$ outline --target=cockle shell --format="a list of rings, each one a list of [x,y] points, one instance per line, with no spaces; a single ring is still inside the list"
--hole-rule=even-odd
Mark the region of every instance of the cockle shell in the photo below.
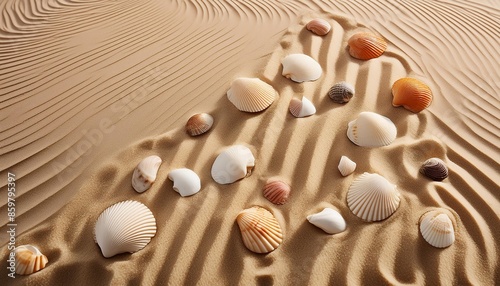
[[[324,208],[321,212],[307,216],[307,220],[312,224],[320,228],[324,231],[329,234],[334,234],[342,232],[346,229],[346,223],[344,219],[340,213],[330,208]]]
[[[22,245],[15,248],[14,253],[15,251],[16,263],[15,272],[20,275],[28,275],[38,271],[44,268],[48,262],[47,257],[41,253],[37,247],[30,245]]]
[[[430,158],[424,162],[420,169],[420,172],[431,179],[435,181],[441,181],[447,178],[448,176],[448,169],[446,165],[441,159],[437,158]]]
[[[291,54],[287,56],[282,60],[283,70],[282,75],[296,82],[315,81],[320,77],[322,73],[322,69],[318,62],[309,56],[302,54]]]
[[[280,180],[274,179],[269,179],[266,183],[263,189],[263,193],[264,197],[274,204],[281,205],[282,205],[287,202],[288,199],[290,195],[291,190],[290,186],[286,183]]]
[[[273,102],[277,94],[277,92],[272,86],[257,78],[246,78],[242,77],[236,79],[232,82],[231,87],[227,92],[227,97],[240,111],[249,112],[259,112],[269,107]]]
[[[162,161],[160,157],[155,155],[147,157],[141,161],[135,169],[133,173],[132,180],[132,185],[135,190],[139,193],[141,193],[149,189],[156,179],[157,173]]]
[[[193,171],[189,169],[185,168],[180,168],[182,169],[177,169],[173,170],[168,174],[168,178],[173,181],[173,189],[177,192],[183,197],[190,196],[195,194],[200,191],[201,187],[201,182],[199,176]]]
[[[299,118],[310,116],[316,113],[316,109],[312,102],[305,97],[301,97],[303,98],[300,100],[296,98],[292,98],[289,105],[289,110],[292,115]]]
[[[391,143],[395,140],[397,133],[396,127],[390,119],[384,116],[371,112],[361,112],[357,119],[350,122],[349,121],[347,133],[348,138],[356,145],[366,147],[377,147],[389,145]]]
[[[424,83],[419,80],[414,78],[410,78],[406,77],[398,80],[393,84],[392,89],[393,100],[392,103],[394,107],[402,106],[408,110],[417,113],[428,107],[431,104],[433,97],[431,89]]]
[[[114,204],[103,211],[98,218],[94,228],[95,241],[99,246],[104,257],[108,258],[118,254],[127,252],[132,253],[136,252],[142,249],[150,242],[151,238],[155,236],[157,228],[155,218],[149,208],[139,202],[131,200],[127,200]]]
[[[337,83],[332,86],[328,92],[329,97],[335,102],[338,103],[345,103],[349,102],[354,95],[355,91],[353,86],[345,81],[340,81],[342,82]]]
[[[317,18],[318,19],[314,19],[307,23],[306,28],[310,31],[317,35],[322,36],[326,35],[331,29],[331,25],[326,20]]]
[[[365,172],[353,181],[347,193],[347,202],[348,206],[353,213],[360,218],[368,222],[384,220],[394,213],[399,206],[400,200],[400,194],[396,186],[392,184],[385,178],[377,174],[372,174]]]
[[[186,124],[185,128],[187,133],[191,136],[197,136],[205,133],[209,131],[213,125],[214,121],[213,117],[209,114],[205,113],[200,113],[194,115],[190,117]]]
[[[354,172],[354,171],[356,168],[356,163],[347,157],[346,156],[342,156],[339,163],[338,168],[342,176],[347,176]]]
[[[453,223],[450,217],[444,209],[439,209],[427,212],[420,218],[420,231],[424,239],[431,245],[437,248],[444,248],[450,246],[455,240],[455,236]]]
[[[220,153],[212,165],[211,174],[213,179],[220,184],[230,184],[251,174],[251,171],[255,164],[255,159],[250,149],[242,145],[233,145]]]
[[[348,40],[349,50],[350,55],[355,58],[363,60],[367,60],[379,57],[384,53],[387,48],[387,43],[384,38],[374,34],[365,32],[360,32],[355,34]]]
[[[268,253],[274,250],[282,243],[283,237],[282,231],[280,226],[273,214],[264,208],[258,206],[254,206],[239,213],[236,219],[238,225],[241,232],[243,243],[248,249],[256,253]]]

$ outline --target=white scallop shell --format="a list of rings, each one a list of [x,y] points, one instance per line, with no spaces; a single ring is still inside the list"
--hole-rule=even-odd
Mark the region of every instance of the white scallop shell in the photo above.
[[[189,169],[185,168],[180,168],[182,169],[177,169],[173,170],[168,174],[168,178],[173,181],[173,189],[177,192],[183,197],[190,196],[195,194],[201,190],[201,184],[199,176],[193,171]]]
[[[361,112],[357,119],[352,121],[348,125],[347,136],[354,144],[365,147],[379,147],[388,145],[394,141],[397,135],[397,130],[394,124],[389,118],[373,112]]]
[[[47,257],[41,253],[37,247],[30,245],[22,245],[15,248],[14,253],[15,251],[15,272],[20,275],[28,275],[38,271],[44,268],[48,261]]]
[[[283,236],[281,228],[277,220],[272,213],[264,208],[257,206],[241,211],[237,216],[236,221],[240,229],[244,245],[250,250],[256,253],[268,253],[276,249],[282,242]]]
[[[255,164],[255,159],[251,151],[246,146],[240,145],[233,145],[220,153],[212,165],[211,174],[213,179],[220,184],[230,184],[249,175]]]
[[[338,166],[338,168],[342,176],[347,176],[354,172],[354,171],[356,168],[356,163],[349,158],[345,156],[342,156]]]
[[[372,174],[365,172],[353,181],[347,193],[347,202],[348,206],[353,213],[360,218],[368,222],[384,220],[394,213],[399,206],[400,200],[400,194],[396,186],[392,184],[385,178],[377,174]]]
[[[442,210],[434,210],[426,213],[421,217],[420,222],[420,231],[424,239],[431,245],[437,248],[444,248],[450,246],[455,241],[455,237],[454,228],[452,221],[446,211]]]
[[[289,109],[290,113],[294,116],[298,118],[300,118],[310,116],[316,113],[316,109],[312,102],[305,97],[302,97],[302,101],[296,98],[292,98],[290,102]]]
[[[240,111],[249,112],[259,112],[269,107],[273,102],[277,94],[277,92],[272,86],[257,78],[242,78],[244,77],[236,79],[232,82],[231,87],[227,92],[227,97]]]
[[[312,224],[320,228],[327,233],[332,234],[343,232],[346,228],[346,223],[344,219],[340,213],[330,208],[324,208],[321,212],[307,216],[307,220]]]
[[[283,70],[282,75],[296,82],[315,81],[320,77],[322,73],[322,69],[318,62],[309,56],[302,54],[291,54],[282,59]]]
[[[141,193],[149,189],[156,179],[157,173],[162,161],[160,157],[155,155],[147,157],[141,161],[135,169],[133,173],[132,180],[132,185],[135,190],[139,193]]]
[[[142,249],[150,242],[151,238],[155,236],[157,228],[155,218],[149,208],[137,201],[129,200],[117,203],[104,210],[99,216],[95,225],[95,241],[99,246],[104,257],[108,258],[118,254],[128,252],[133,253]]]

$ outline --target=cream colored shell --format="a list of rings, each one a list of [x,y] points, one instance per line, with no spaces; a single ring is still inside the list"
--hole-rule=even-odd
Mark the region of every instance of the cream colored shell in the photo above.
[[[431,245],[437,248],[444,248],[450,246],[455,240],[455,233],[453,223],[447,211],[443,209],[437,209],[426,213],[421,217],[420,222],[420,231],[424,239]]]
[[[346,156],[342,156],[339,163],[338,168],[342,176],[347,176],[354,172],[356,168],[357,164]]]
[[[280,226],[273,214],[264,208],[258,206],[254,206],[239,213],[236,220],[239,227],[244,245],[250,250],[256,253],[268,253],[274,250],[282,243],[283,237],[282,231]]]
[[[15,266],[16,264],[15,270],[17,274],[22,275],[28,275],[38,271],[44,268],[48,262],[48,258],[40,252],[40,251],[37,247],[30,245],[23,245],[16,247],[14,251],[16,259]]]
[[[316,113],[316,109],[312,102],[308,99],[306,97],[302,97],[302,99],[300,100],[296,98],[292,98],[289,105],[289,110],[291,114],[295,117],[300,118],[310,116]]]
[[[242,77],[234,80],[231,85],[230,89],[227,92],[227,96],[231,103],[238,109],[245,112],[259,112],[269,107],[273,102],[277,94],[276,90],[272,86],[257,78],[248,78]]]
[[[137,166],[134,170],[132,178],[132,185],[135,190],[139,193],[141,193],[149,189],[156,179],[157,173],[162,161],[160,157],[155,155],[153,155],[143,159]]]
[[[242,145],[233,145],[219,154],[212,165],[211,174],[213,179],[220,184],[230,184],[251,174],[251,171],[255,164],[255,159],[250,149]]]
[[[334,234],[342,232],[346,229],[346,223],[344,219],[341,214],[337,211],[330,208],[324,208],[321,212],[307,216],[307,220],[312,224],[316,226],[324,231],[329,234]]]
[[[282,75],[296,82],[314,81],[321,77],[322,73],[322,69],[318,62],[309,56],[302,54],[291,54],[282,59],[282,64],[283,68]]]
[[[201,188],[201,182],[199,176],[193,171],[189,169],[185,168],[180,168],[182,169],[177,169],[173,170],[168,174],[168,178],[173,181],[173,189],[177,192],[183,197],[190,196],[195,194],[199,192]]]
[[[361,112],[356,120],[351,121],[348,125],[347,136],[355,145],[366,147],[379,147],[391,144],[395,139],[397,135],[397,130],[395,125],[389,118],[373,112]]]

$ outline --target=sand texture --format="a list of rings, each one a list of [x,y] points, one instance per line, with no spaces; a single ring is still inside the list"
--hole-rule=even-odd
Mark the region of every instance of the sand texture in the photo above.
[[[16,245],[35,244],[49,259],[46,269],[31,275],[8,278],[6,267],[0,267],[0,280],[12,285],[86,285],[392,285],[494,285],[500,283],[500,137],[500,68],[500,8],[497,1],[263,1],[48,1],[8,0],[0,2],[0,74],[1,144],[0,258],[5,261],[8,255],[7,172],[16,174]],[[116,202],[132,199],[146,204],[157,218],[157,234],[145,248],[133,254],[122,254],[106,259],[93,239],[94,225],[100,213]],[[346,200],[350,184],[363,172],[378,173],[397,186],[402,198],[398,210],[386,220],[370,223],[362,221],[349,210]],[[276,250],[266,255],[252,253],[244,246],[235,219],[239,212],[256,204],[271,211],[283,229],[284,241]],[[390,146],[371,148],[356,146],[346,137],[347,124],[365,110],[388,116],[397,127],[397,138]],[[270,108],[258,113],[242,113],[225,97],[232,81],[238,77],[257,77],[273,86],[279,94]],[[249,177],[229,185],[216,184],[209,171],[219,152],[234,144],[246,145],[255,156],[255,167]],[[409,75],[428,84],[435,95],[431,106],[418,114],[392,105],[391,85],[398,79]],[[433,248],[423,239],[418,227],[419,218],[427,211],[439,208],[447,209],[454,219],[456,242],[446,249]],[[352,59],[347,50],[347,39],[357,31],[375,31],[389,41],[388,49],[381,57],[367,61]],[[305,53],[318,61],[324,72],[315,82],[296,83],[282,76],[281,60],[291,53]],[[159,155],[163,160],[155,184],[143,194],[135,193],[130,182],[135,165],[149,155]],[[347,222],[347,231],[331,236],[308,222],[305,217],[327,207],[337,209]],[[174,191],[167,175],[172,170],[186,167],[198,173],[202,186],[200,193],[184,198]],[[282,206],[273,205],[262,196],[262,188],[269,177],[279,177],[291,185],[291,199]],[[183,128],[190,115],[201,112],[210,113],[216,119],[211,131],[198,137],[190,137]],[[432,157],[441,158],[449,168],[449,177],[439,183],[419,173],[420,164]],[[352,82],[357,92],[348,104],[334,103],[326,93],[338,81]],[[294,118],[287,109],[291,98],[307,97],[316,106],[317,113],[307,118]],[[316,36],[305,28],[306,22],[317,17],[327,20],[333,28],[325,37]],[[357,163],[355,173],[343,178],[336,167],[343,154]]]

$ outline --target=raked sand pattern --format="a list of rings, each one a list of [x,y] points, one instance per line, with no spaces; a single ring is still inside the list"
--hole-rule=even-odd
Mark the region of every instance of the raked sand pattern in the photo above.
[[[2,4],[2,72],[1,83],[2,93],[2,176],[13,169],[20,178],[18,182],[18,222],[24,233],[18,236],[17,244],[35,244],[50,259],[47,267],[36,274],[12,280],[13,285],[55,285],[76,279],[93,285],[154,284],[308,284],[460,284],[491,285],[499,281],[500,220],[499,179],[499,99],[498,41],[499,19],[498,4],[451,3],[423,1],[399,4],[354,2],[336,4],[335,8],[312,2],[225,4],[148,2],[52,2],[32,3],[8,1]],[[129,198],[146,204],[156,216],[158,232],[147,247],[134,254],[122,254],[106,260],[93,240],[94,221],[106,207]],[[400,208],[385,221],[367,224],[352,214],[346,204],[346,194],[351,181],[364,172],[379,173],[398,186],[401,193]],[[283,244],[267,256],[251,253],[244,247],[235,218],[239,211],[254,205],[264,206],[276,216],[284,232]],[[363,111],[374,111],[390,118],[398,128],[397,139],[388,147],[364,148],[352,144],[346,136],[347,124]],[[280,95],[268,109],[255,115],[238,111],[224,95],[232,80],[239,76],[258,77],[272,85]],[[217,185],[210,176],[211,165],[222,148],[242,143],[251,149],[257,161],[251,176],[231,185]],[[455,244],[443,250],[428,246],[417,229],[421,214],[438,207],[447,208],[457,219]],[[391,85],[395,80],[410,75],[427,83],[435,93],[431,107],[418,114],[392,107]],[[349,35],[360,30],[375,30],[387,39],[390,47],[382,57],[368,61],[354,60],[345,49]],[[281,76],[281,59],[289,53],[304,53],[318,60],[324,73],[318,81],[297,84]],[[154,153],[164,159],[155,184],[143,194],[135,193],[129,181],[139,160]],[[202,191],[192,197],[182,198],[173,189],[167,172],[184,166],[193,170],[201,177]],[[306,216],[320,211],[325,207],[335,207],[347,221],[347,231],[331,236],[307,222]],[[269,177],[279,176],[290,184],[292,191],[289,201],[280,207],[270,204],[262,195],[262,188]],[[216,119],[211,131],[199,137],[189,137],[181,126],[196,112],[208,112]],[[435,183],[418,172],[421,164],[431,156],[443,159],[451,171],[448,179]],[[333,103],[326,93],[334,83],[344,80],[354,84],[357,94],[345,105]],[[318,113],[308,118],[294,118],[287,109],[291,98],[304,95],[314,103]],[[315,36],[304,28],[305,23],[317,15],[332,23],[332,31],[324,37]],[[342,154],[358,163],[355,173],[343,178],[336,168]],[[89,154],[72,157],[69,152],[87,148]],[[179,30],[183,16],[195,19]],[[61,178],[53,163],[66,165]],[[311,12],[300,18],[304,11],[331,11],[335,14]],[[0,269],[0,277],[7,277],[6,268]],[[77,146],[87,139],[91,147]],[[41,223],[38,218],[55,214]],[[218,23],[221,17],[233,25]],[[81,134],[87,128],[94,136]],[[8,257],[5,246],[0,257]]]

